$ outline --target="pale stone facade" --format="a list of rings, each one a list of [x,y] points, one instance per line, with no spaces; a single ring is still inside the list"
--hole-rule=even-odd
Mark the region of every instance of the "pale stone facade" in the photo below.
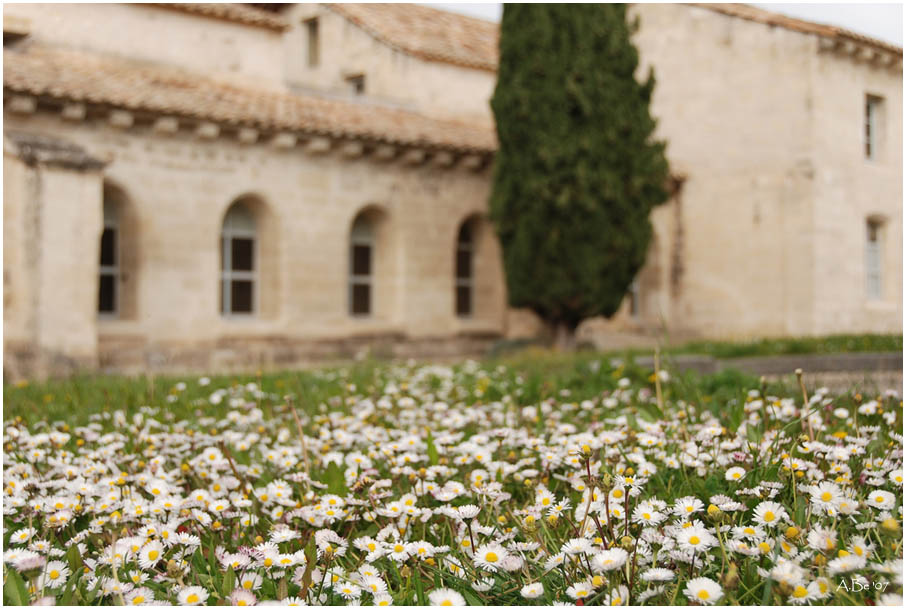
[[[538,326],[529,314],[508,311],[498,245],[486,216],[495,141],[488,102],[495,83],[496,26],[415,6],[287,5],[276,13],[239,5],[20,5],[4,6],[4,367],[8,379],[98,368],[123,371],[256,369],[373,352],[403,356],[477,355],[501,337],[527,335]],[[902,196],[901,49],[791,21],[763,23],[764,13],[681,5],[637,5],[642,70],[653,64],[658,80],[652,110],[668,146],[675,196],[653,214],[655,239],[637,288],[634,313],[628,303],[612,321],[592,320],[581,329],[592,339],[617,332],[727,337],[902,330]],[[222,244],[226,214],[237,201],[250,216],[254,263],[247,294],[242,271],[222,273]],[[866,293],[866,223],[876,227],[871,270],[880,274],[880,294]],[[367,223],[368,273],[361,279],[352,228],[358,217]],[[106,224],[117,232],[116,264],[103,270],[98,260]],[[864,155],[866,94],[876,98],[873,158]],[[115,311],[99,313],[99,289],[105,272],[116,281]],[[252,314],[223,312],[223,284],[237,303],[248,297]],[[354,314],[355,286],[368,284],[367,315]],[[457,278],[457,252],[471,258],[471,272]],[[313,35],[318,57],[309,58]]]

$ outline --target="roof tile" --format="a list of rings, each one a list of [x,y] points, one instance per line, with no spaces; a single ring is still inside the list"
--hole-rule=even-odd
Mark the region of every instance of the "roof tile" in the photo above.
[[[116,107],[271,129],[291,130],[404,144],[478,152],[490,152],[497,148],[493,126],[432,118],[412,111],[371,104],[350,102],[223,82],[207,76],[182,69],[82,51],[33,46],[28,49],[4,49],[4,90],[71,100],[106,104]]]

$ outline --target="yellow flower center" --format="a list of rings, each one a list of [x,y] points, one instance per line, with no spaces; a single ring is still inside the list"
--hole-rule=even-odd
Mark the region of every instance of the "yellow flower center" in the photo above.
[[[394,547],[394,552],[398,553],[402,553],[404,550],[404,546],[403,546],[400,544],[396,544]]]
[[[150,560],[154,560],[158,558],[159,554],[160,553],[156,550],[151,550],[148,555],[148,556]]]
[[[773,512],[771,511],[766,511],[764,515],[764,520],[767,522],[772,522],[776,518]]]
[[[830,492],[824,492],[821,496],[822,501],[828,502],[831,500],[832,496]]]
[[[805,597],[808,593],[807,589],[801,585],[797,585],[792,595],[796,598],[801,598]]]
[[[697,545],[701,542],[700,541],[699,537],[695,536],[693,536],[689,538],[689,543],[692,545]]]
[[[199,599],[198,595],[193,593],[189,595],[186,599],[188,603],[196,603],[200,600]]]
[[[493,552],[488,552],[485,557],[486,561],[492,563],[497,562],[498,560],[498,556]]]
[[[59,578],[60,574],[59,571],[55,570],[52,570],[49,575],[50,578],[55,580],[55,579]]]
[[[703,600],[707,600],[711,597],[707,590],[703,589],[698,592],[696,596],[700,599]]]

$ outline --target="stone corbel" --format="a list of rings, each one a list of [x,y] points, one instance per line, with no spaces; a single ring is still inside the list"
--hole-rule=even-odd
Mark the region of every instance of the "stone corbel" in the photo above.
[[[278,133],[272,138],[271,143],[275,148],[284,149],[290,149],[296,146],[297,140],[295,134],[283,132],[285,133]]]
[[[204,139],[216,139],[220,133],[220,127],[216,123],[208,122],[202,122],[197,125],[195,132],[197,137]]]
[[[240,128],[237,135],[239,143],[248,145],[253,144],[258,140],[259,134],[258,130],[251,128]]]
[[[397,150],[395,146],[385,144],[377,147],[374,152],[374,158],[381,161],[388,161],[393,159],[397,154]]]
[[[405,152],[402,158],[404,162],[409,165],[416,165],[420,164],[424,162],[426,158],[426,154],[424,150],[420,149],[412,149]]]
[[[19,114],[31,114],[35,112],[37,107],[37,102],[36,97],[24,95],[17,95],[11,97],[6,107],[12,112]]]
[[[165,133],[169,134],[176,133],[179,129],[179,122],[177,118],[173,117],[159,117],[154,123],[153,130],[159,133]]]
[[[306,144],[305,149],[307,153],[316,155],[326,153],[331,149],[332,145],[330,138],[326,137],[312,137]]]
[[[432,162],[435,166],[444,168],[452,166],[455,160],[454,156],[451,152],[447,151],[439,151],[433,155]]]
[[[360,158],[364,153],[364,144],[360,141],[347,141],[341,147],[341,154],[346,158]]]
[[[82,103],[70,103],[65,104],[61,112],[61,116],[64,120],[77,121],[81,121],[85,119],[86,115],[86,106]]]
[[[482,168],[484,164],[484,160],[481,155],[473,154],[474,155],[469,155],[463,158],[462,162],[462,166],[467,169],[473,171],[477,171]]]
[[[109,115],[109,122],[111,126],[122,129],[127,129],[133,126],[134,121],[134,117],[132,113],[124,110],[112,110]]]

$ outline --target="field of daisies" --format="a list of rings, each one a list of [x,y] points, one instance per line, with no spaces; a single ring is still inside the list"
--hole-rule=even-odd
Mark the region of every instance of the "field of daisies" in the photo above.
[[[903,405],[899,393],[885,389],[839,394],[804,385],[774,386],[743,377],[683,377],[625,366],[621,362],[584,355],[550,365],[376,365],[269,376],[168,379],[103,379],[5,387],[3,438],[3,595],[7,604],[248,605],[671,605],[902,604]]]

